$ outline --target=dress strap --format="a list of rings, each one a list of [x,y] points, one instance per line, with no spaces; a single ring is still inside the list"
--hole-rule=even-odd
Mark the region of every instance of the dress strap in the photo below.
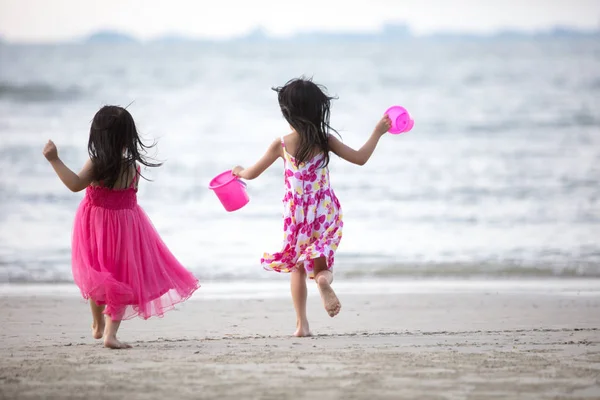
[[[285,145],[283,136],[281,136],[281,139],[280,137],[282,148],[286,149],[285,148]]]
[[[139,180],[139,176],[141,175],[141,169],[139,165],[136,165],[136,172],[132,181],[130,185],[130,188],[138,189]]]

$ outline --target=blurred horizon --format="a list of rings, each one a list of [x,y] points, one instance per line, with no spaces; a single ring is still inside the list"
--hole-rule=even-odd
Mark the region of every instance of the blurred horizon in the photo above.
[[[194,40],[220,40],[252,35],[283,39],[299,35],[317,33],[366,35],[378,33],[387,25],[405,25],[413,37],[419,37],[443,34],[493,35],[498,32],[534,33],[560,27],[575,31],[597,31],[600,27],[600,2],[593,0],[575,0],[568,2],[549,2],[541,0],[507,0],[503,2],[481,2],[474,0],[409,0],[399,1],[385,0],[357,1],[349,4],[340,0],[320,1],[308,0],[293,8],[286,4],[272,0],[257,0],[251,4],[230,0],[224,0],[207,6],[191,0],[173,0],[169,2],[130,0],[81,1],[71,0],[58,0],[51,2],[40,0],[0,0],[0,36],[5,42],[26,43],[52,43],[70,41],[104,31],[117,32],[143,41],[161,37],[179,37]]]
[[[593,29],[582,29],[575,26],[561,25],[552,25],[545,28],[536,30],[514,29],[500,29],[488,32],[438,31],[419,35],[415,34],[409,24],[401,22],[386,22],[378,29],[369,31],[344,29],[338,30],[312,30],[302,31],[284,37],[271,34],[263,26],[258,26],[246,33],[226,38],[199,37],[176,33],[165,33],[145,39],[125,31],[113,29],[100,29],[81,36],[48,42],[36,42],[10,41],[0,36],[0,43],[19,45],[29,45],[46,44],[50,45],[80,43],[149,43],[162,42],[175,43],[180,42],[191,43],[195,42],[202,43],[246,41],[318,41],[322,40],[329,41],[407,40],[447,39],[470,40],[501,39],[523,39],[600,38],[600,27]]]

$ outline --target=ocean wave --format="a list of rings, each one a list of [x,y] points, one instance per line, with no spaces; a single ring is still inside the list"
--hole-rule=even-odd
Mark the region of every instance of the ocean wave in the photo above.
[[[0,99],[4,99],[21,102],[46,102],[72,100],[79,98],[82,92],[81,88],[74,86],[70,86],[63,88],[56,87],[43,83],[35,83],[16,84],[8,82],[0,82]]]
[[[367,264],[345,265],[336,269],[336,277],[344,280],[379,279],[401,280],[406,279],[472,279],[476,278],[493,279],[508,279],[557,278],[561,279],[576,278],[600,278],[600,263],[551,264],[547,263],[532,264],[508,263],[406,263],[399,264],[381,263]],[[11,265],[0,260],[0,283],[18,283],[22,284],[31,283],[57,284],[72,283],[70,268],[48,268],[48,265]],[[198,270],[193,267],[189,268],[202,281],[228,281],[263,280],[268,281],[283,278],[283,274],[266,273],[259,266],[244,273],[218,272],[214,269],[204,270]]]
[[[477,277],[488,278],[569,278],[600,277],[600,263],[592,263],[554,264],[546,263],[532,264],[506,262],[508,263],[413,263],[378,265],[370,265],[338,271],[340,276],[348,279],[363,278],[473,278]]]

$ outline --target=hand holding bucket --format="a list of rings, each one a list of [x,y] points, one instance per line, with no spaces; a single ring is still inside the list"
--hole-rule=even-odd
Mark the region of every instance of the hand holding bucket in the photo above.
[[[246,189],[246,184],[238,178],[232,175],[232,171],[228,170],[218,175],[209,182],[209,189],[213,190],[224,207],[229,212],[235,211],[243,207],[250,201]]]
[[[404,107],[398,106],[391,106],[384,114],[388,115],[390,119],[392,124],[388,132],[392,134],[399,134],[410,131],[414,125],[414,120],[410,116],[408,112]]]

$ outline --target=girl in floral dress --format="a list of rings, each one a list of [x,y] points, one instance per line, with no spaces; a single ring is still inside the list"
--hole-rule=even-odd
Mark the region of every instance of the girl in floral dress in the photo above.
[[[369,159],[383,134],[389,130],[391,123],[387,115],[383,116],[366,142],[358,151],[347,146],[329,132],[336,131],[329,126],[331,98],[324,92],[325,88],[306,79],[301,78],[292,80],[282,87],[275,88],[282,113],[293,132],[272,142],[264,156],[254,165],[246,169],[238,166],[231,171],[235,176],[250,180],[258,177],[279,158],[284,159],[284,178],[286,191],[284,198],[284,241],[282,250],[273,254],[265,253],[261,261],[264,268],[278,272],[291,272],[291,291],[297,318],[295,336],[309,336],[310,332],[306,312],[307,291],[306,276],[316,281],[326,310],[332,318],[340,312],[341,305],[331,286],[333,279],[332,271],[335,254],[341,240],[343,224],[341,206],[330,184],[328,165],[331,151],[345,160],[358,165],[364,165]]]

